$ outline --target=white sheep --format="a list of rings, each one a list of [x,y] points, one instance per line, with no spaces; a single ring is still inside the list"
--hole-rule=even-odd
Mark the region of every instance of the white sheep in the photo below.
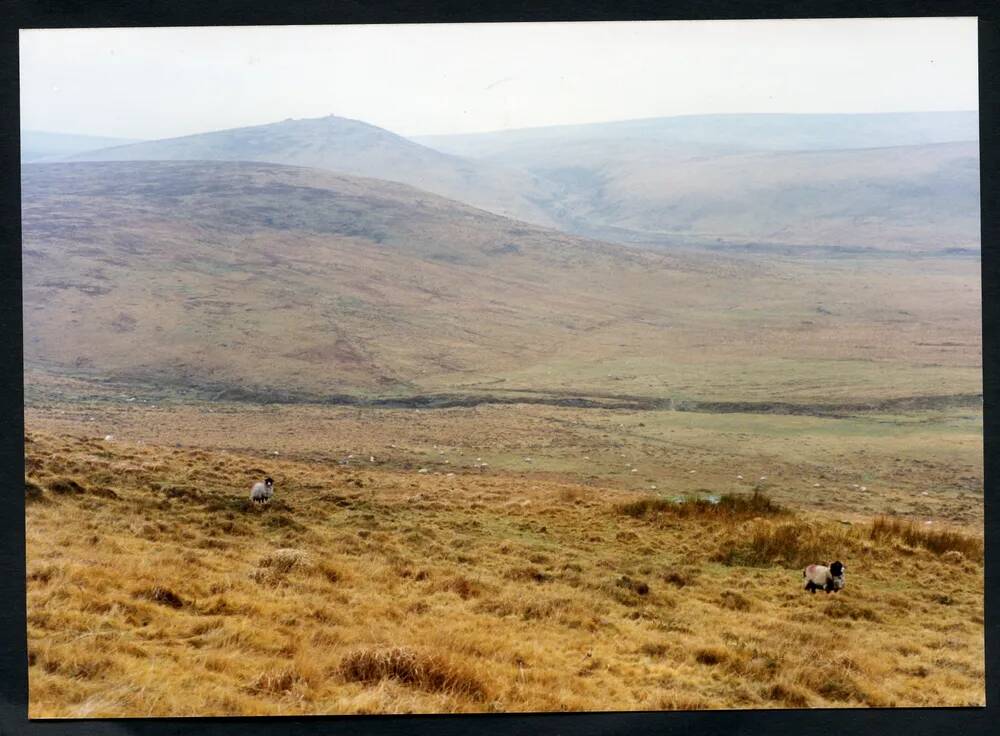
[[[806,581],[805,589],[813,594],[820,589],[824,590],[828,593],[840,591],[845,586],[844,563],[837,561],[832,563],[829,567],[821,565],[808,565],[802,574]]]
[[[255,503],[268,503],[273,495],[273,486],[274,482],[272,478],[268,477],[262,482],[258,482],[253,485],[250,494],[250,500]]]

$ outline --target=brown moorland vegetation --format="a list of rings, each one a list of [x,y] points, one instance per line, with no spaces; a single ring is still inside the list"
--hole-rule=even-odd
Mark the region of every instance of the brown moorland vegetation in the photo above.
[[[848,524],[749,495],[709,504],[663,504],[632,492],[510,473],[347,467],[332,462],[236,450],[171,447],[31,431],[26,437],[26,474],[30,715],[44,717],[880,706],[982,705],[984,688],[981,539],[964,529],[941,533],[891,519]],[[800,564],[829,561],[834,555],[848,563],[848,588],[834,596],[803,592]],[[278,481],[275,501],[257,509],[246,499],[249,483],[266,472]]]
[[[23,172],[25,364],[31,369],[132,383],[148,389],[196,390],[214,400],[246,394],[268,402],[304,397],[320,402],[332,396],[409,397],[425,393],[637,397],[647,401],[781,402],[799,405],[852,404],[938,396],[955,401],[982,392],[980,263],[977,257],[861,255],[792,258],[631,248],[577,237],[494,215],[399,184],[286,166],[216,162],[104,162],[27,165]]]
[[[26,421],[29,427],[51,433],[90,437],[111,435],[121,441],[158,445],[262,453],[328,464],[344,463],[404,471],[511,473],[529,478],[693,498],[727,494],[744,497],[758,489],[780,504],[804,507],[842,519],[867,522],[877,515],[894,514],[925,521],[981,528],[983,516],[982,408],[913,412],[904,415],[864,414],[839,418],[825,417],[621,410],[531,405],[485,405],[430,410],[181,401],[136,391],[133,387],[44,378],[33,372]]]

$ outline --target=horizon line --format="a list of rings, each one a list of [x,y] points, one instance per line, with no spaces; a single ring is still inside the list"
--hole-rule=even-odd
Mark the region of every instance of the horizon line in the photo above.
[[[263,123],[256,123],[204,130],[198,132],[149,138],[137,138],[129,136],[74,132],[70,131],[19,127],[19,133],[34,133],[127,140],[137,143],[172,139],[245,128],[260,127],[291,121],[319,120],[330,117],[359,122],[408,138],[503,134],[521,131],[534,131],[555,128],[575,128],[598,125],[609,125],[658,120],[706,117],[737,117],[764,116],[803,117],[838,116],[874,116],[936,114],[980,113],[978,107],[973,109],[927,110],[908,110],[869,112],[733,112],[687,113],[572,123],[557,123],[509,128],[438,133],[403,134],[361,119],[333,114],[297,118],[287,117]]]

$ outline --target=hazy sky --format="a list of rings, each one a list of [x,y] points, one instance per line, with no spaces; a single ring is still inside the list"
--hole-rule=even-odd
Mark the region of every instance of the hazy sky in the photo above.
[[[685,114],[735,112],[868,112],[978,109],[976,20],[971,18],[919,19],[399,25],[149,29],[30,30],[21,32],[21,128],[119,137],[154,138],[331,114],[361,119],[405,135],[474,131]]]

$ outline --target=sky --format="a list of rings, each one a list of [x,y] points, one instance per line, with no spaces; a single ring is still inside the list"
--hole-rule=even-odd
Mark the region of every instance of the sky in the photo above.
[[[158,138],[331,114],[359,119],[404,135],[470,132],[690,114],[775,112],[790,113],[856,113],[978,109],[976,20],[972,18],[873,19],[461,24],[22,30],[20,34],[21,129],[128,138]]]

